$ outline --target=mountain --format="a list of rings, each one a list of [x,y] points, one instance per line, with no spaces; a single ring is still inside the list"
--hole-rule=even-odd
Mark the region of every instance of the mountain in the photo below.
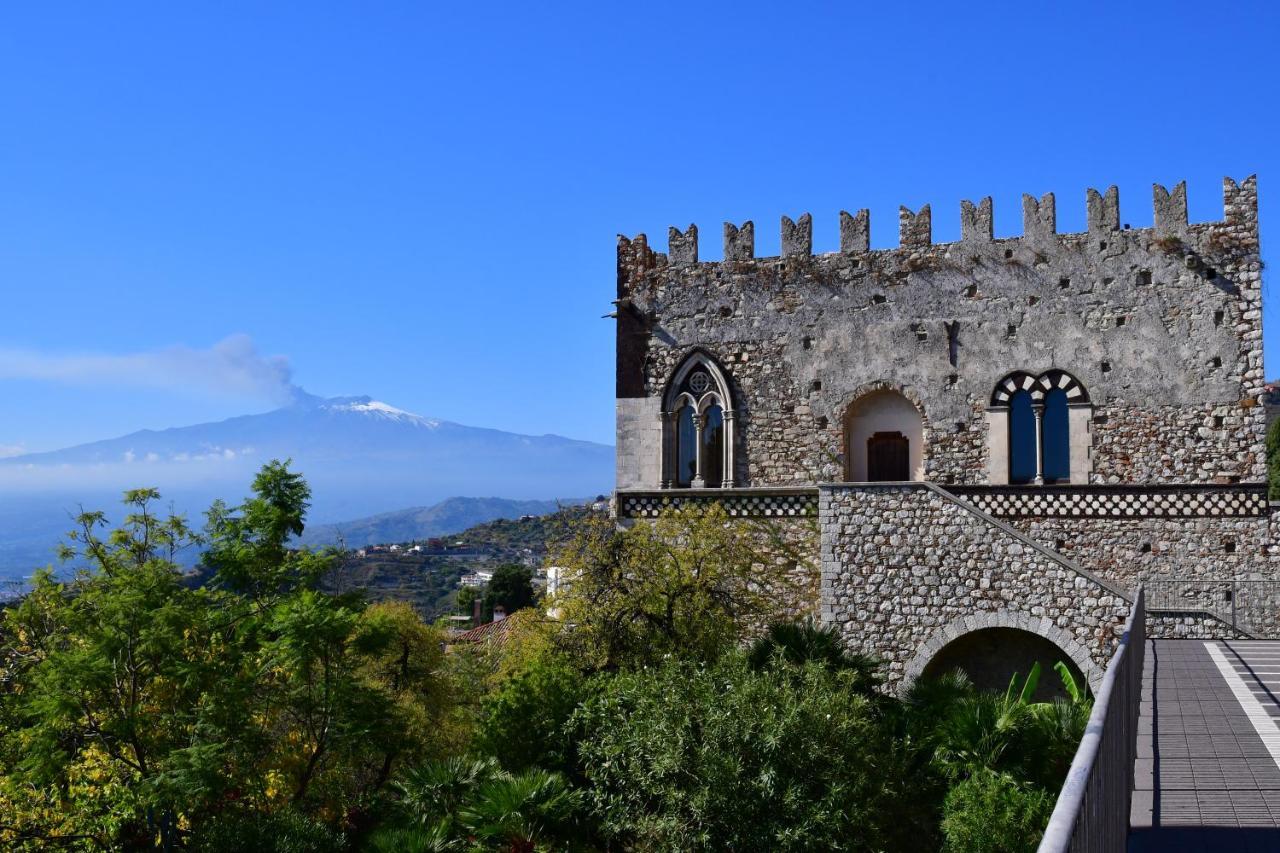
[[[119,496],[122,489],[153,485],[162,492],[166,510],[170,504],[196,521],[215,497],[235,504],[247,493],[254,473],[266,460],[288,458],[312,485],[311,525],[370,516],[408,506],[426,507],[450,497],[498,494],[509,500],[545,500],[548,495],[595,495],[611,489],[615,456],[610,446],[553,435],[531,436],[423,417],[365,396],[324,398],[301,394],[294,403],[273,411],[214,422],[160,430],[147,430],[59,450],[0,459],[0,580],[50,562],[55,544],[79,506],[105,509],[111,522],[120,521]]]
[[[552,513],[563,506],[584,504],[584,500],[557,501],[553,500],[512,500],[500,498],[475,498],[453,497],[431,506],[410,508],[349,521],[308,527],[302,538],[303,544],[318,546],[343,544],[348,548],[357,548],[372,544],[399,543],[455,534],[486,522],[502,519],[517,519],[527,516],[540,516]]]

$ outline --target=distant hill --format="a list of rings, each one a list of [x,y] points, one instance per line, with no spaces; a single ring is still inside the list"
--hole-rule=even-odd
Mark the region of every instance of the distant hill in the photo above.
[[[492,570],[503,563],[518,563],[534,569],[542,565],[550,549],[572,536],[576,527],[596,513],[587,504],[563,507],[549,514],[488,521],[448,535],[450,544],[460,542],[461,546],[442,553],[420,553],[405,549],[393,552],[379,551],[360,556],[357,551],[350,551],[322,581],[324,588],[332,592],[349,592],[360,590],[372,601],[396,600],[410,603],[425,619],[432,620],[453,610],[462,575],[478,570]]]
[[[160,430],[148,430],[60,450],[0,459],[0,581],[23,577],[52,560],[56,546],[79,507],[105,510],[111,524],[121,522],[120,493],[125,489],[152,485],[162,491],[162,509],[174,508],[198,524],[215,497],[235,505],[248,493],[253,474],[265,461],[288,458],[312,487],[311,523],[320,527],[343,518],[369,521],[370,535],[409,538],[429,531],[452,532],[489,518],[554,510],[548,495],[595,495],[611,489],[615,453],[610,446],[553,435],[534,436],[458,424],[413,414],[367,397],[322,398],[301,394],[292,404],[272,411],[214,422]],[[499,510],[476,507],[439,508],[432,505],[453,495],[500,494],[512,504]],[[391,519],[373,521],[375,515],[408,506],[425,507],[437,517],[396,526]],[[353,530],[342,529],[349,544],[358,543],[364,525],[353,523]]]
[[[518,519],[527,515],[539,516],[554,513],[559,507],[584,504],[585,500],[514,500],[499,498],[453,497],[431,506],[411,508],[379,514],[351,521],[309,526],[302,537],[302,544],[317,546],[344,544],[349,549],[374,544],[400,543],[455,534],[480,524],[499,519]]]

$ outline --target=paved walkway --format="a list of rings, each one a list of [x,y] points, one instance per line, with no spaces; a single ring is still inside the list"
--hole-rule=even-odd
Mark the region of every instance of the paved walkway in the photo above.
[[[1197,851],[1280,852],[1280,641],[1217,641],[1166,640],[1147,642],[1129,846],[1130,853]]]

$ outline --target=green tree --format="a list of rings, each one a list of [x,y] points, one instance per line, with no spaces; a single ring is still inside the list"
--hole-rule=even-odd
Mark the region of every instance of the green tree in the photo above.
[[[497,567],[485,590],[484,597],[485,618],[492,619],[495,607],[502,606],[508,615],[533,605],[535,599],[530,570],[526,567],[516,564],[504,564]]]
[[[1280,417],[1269,425],[1266,435],[1266,454],[1268,478],[1268,497],[1273,500],[1280,500]]]
[[[575,762],[574,739],[568,729],[568,723],[577,706],[587,697],[588,681],[570,662],[559,656],[534,661],[524,670],[508,680],[486,701],[482,720],[476,733],[474,748],[494,758],[508,771],[521,771],[536,767],[571,772]]]
[[[564,623],[575,627],[561,637],[584,669],[642,666],[660,661],[671,654],[711,660],[751,630],[786,618],[797,602],[813,592],[815,574],[808,563],[811,541],[788,541],[775,526],[731,519],[720,505],[705,509],[691,508],[664,511],[655,521],[620,530],[609,520],[593,516],[581,524],[570,541],[554,556],[554,563],[563,568],[566,590],[550,603]]]
[[[234,510],[218,503],[210,512],[206,537],[197,536],[181,517],[158,515],[154,489],[127,492],[124,524],[110,533],[103,512],[83,512],[64,552],[84,565],[71,582],[57,582],[49,571],[37,573],[29,596],[0,613],[0,842],[7,849],[45,849],[55,845],[102,849],[172,849],[280,814],[274,826],[301,833],[317,819],[334,826],[352,820],[377,797],[400,766],[459,748],[467,721],[457,718],[442,649],[442,635],[401,605],[366,606],[360,598],[324,596],[312,584],[332,558],[291,547],[288,540],[300,533],[309,493],[304,480],[282,463],[270,463],[255,478],[253,495]],[[179,552],[207,541],[213,571],[206,586],[194,589],[177,567]]]

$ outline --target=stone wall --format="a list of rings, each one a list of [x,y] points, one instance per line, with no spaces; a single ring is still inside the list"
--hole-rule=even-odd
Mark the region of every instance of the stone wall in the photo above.
[[[1124,595],[1038,544],[932,485],[924,483],[908,485],[829,485],[819,489],[822,620],[838,627],[850,648],[884,659],[891,682],[913,679],[946,643],[970,631],[1000,627],[1031,631],[1056,643],[1096,685],[1122,629],[1131,605]]]
[[[843,418],[849,404],[868,388],[892,386],[918,402],[923,411],[926,478],[945,484],[987,482],[986,411],[996,382],[1012,371],[1066,370],[1080,380],[1093,402],[1090,481],[1138,483],[1259,481],[1265,477],[1260,268],[1255,181],[1224,183],[1225,217],[1220,223],[1186,224],[1185,190],[1156,191],[1156,227],[1145,230],[1123,227],[1116,195],[1090,193],[1088,233],[1056,234],[1053,196],[1024,200],[1024,236],[995,240],[990,229],[990,204],[964,206],[962,241],[932,245],[928,209],[902,215],[900,249],[868,251],[868,215],[842,216],[840,252],[812,256],[812,221],[783,219],[783,257],[754,258],[754,227],[726,228],[725,261],[699,262],[697,229],[671,233],[669,254],[653,253],[644,237],[620,239],[618,273],[619,482],[639,489],[659,486],[647,457],[652,452],[654,407],[677,363],[696,346],[710,352],[730,374],[738,417],[736,481],[741,485],[792,485],[844,479]]]
[[[1267,517],[1145,518],[1067,518],[1010,519],[1009,524],[1108,581],[1128,589],[1149,578],[1280,579],[1280,555],[1274,527],[1280,517],[1274,514]]]

